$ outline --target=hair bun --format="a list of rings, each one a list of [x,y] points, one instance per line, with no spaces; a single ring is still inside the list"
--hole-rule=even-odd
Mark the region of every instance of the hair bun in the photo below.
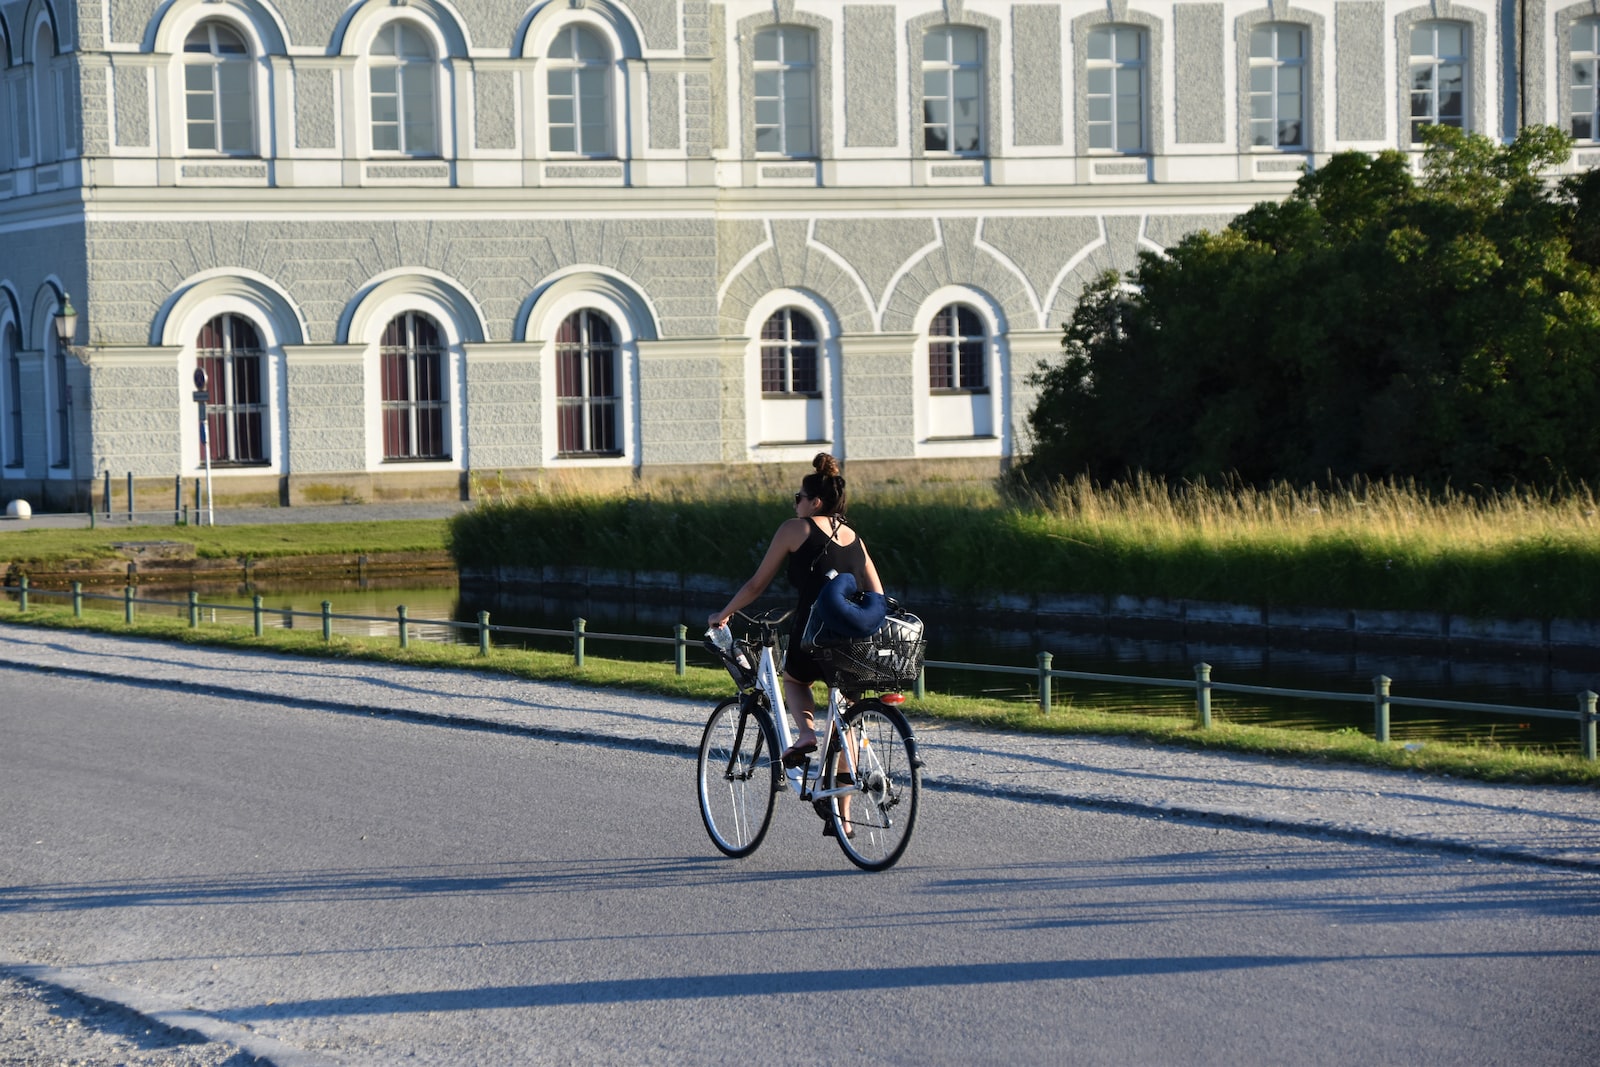
[[[831,454],[824,452],[816,455],[813,462],[814,470],[825,477],[835,478],[840,476],[841,471],[837,461]]]

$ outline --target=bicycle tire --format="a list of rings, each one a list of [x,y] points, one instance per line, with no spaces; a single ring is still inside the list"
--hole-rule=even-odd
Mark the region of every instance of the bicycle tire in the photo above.
[[[849,820],[845,819],[841,796],[828,799],[833,833],[846,857],[856,866],[869,871],[886,870],[900,860],[910,842],[919,806],[921,762],[910,725],[899,711],[875,699],[859,701],[844,714],[842,724],[846,735],[855,738],[857,777],[849,797]],[[849,771],[842,754],[838,733],[830,738],[824,764],[824,789],[837,788],[839,775]]]
[[[741,858],[758,849],[769,829],[783,775],[780,763],[776,758],[777,740],[769,715],[757,704],[746,705],[736,697],[723,701],[711,713],[701,739],[697,767],[699,805],[704,825],[714,846],[728,857]]]

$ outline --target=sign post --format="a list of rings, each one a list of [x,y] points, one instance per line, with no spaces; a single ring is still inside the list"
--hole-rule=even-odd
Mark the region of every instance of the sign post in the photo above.
[[[207,404],[208,399],[207,378],[204,368],[197,367],[192,378],[196,388],[192,395],[198,406],[199,420],[199,441],[205,469],[206,510],[205,525],[214,526],[214,515],[212,497],[211,461],[209,443]]]

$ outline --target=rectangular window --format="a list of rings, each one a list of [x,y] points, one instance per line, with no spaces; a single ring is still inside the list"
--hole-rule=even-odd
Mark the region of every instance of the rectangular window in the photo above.
[[[934,29],[925,34],[922,75],[924,151],[974,155],[983,151],[982,38],[980,31],[968,27],[953,26]]]
[[[1570,125],[1573,138],[1582,141],[1597,140],[1597,104],[1597,81],[1600,77],[1600,20],[1590,19],[1574,23],[1570,36],[1571,52]]]
[[[1139,154],[1145,150],[1144,126],[1145,122],[1144,84],[1146,59],[1143,31],[1119,25],[1092,29],[1087,42],[1086,99],[1088,114],[1089,147],[1094,150]]]
[[[1457,23],[1432,22],[1418,24],[1411,31],[1411,142],[1420,143],[1422,128],[1431,125],[1444,125],[1465,129],[1466,99],[1467,42],[1465,27]]]
[[[1250,90],[1251,142],[1253,147],[1274,147],[1282,149],[1300,149],[1305,147],[1304,98],[1305,63],[1304,32],[1299,26],[1257,26],[1251,33],[1250,71]]]

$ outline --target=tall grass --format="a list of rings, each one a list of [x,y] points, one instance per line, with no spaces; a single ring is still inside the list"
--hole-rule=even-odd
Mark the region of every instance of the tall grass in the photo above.
[[[1363,483],[1325,487],[1176,485],[1145,478],[1106,486],[1081,479],[1038,491],[1007,494],[978,483],[911,487],[886,483],[857,493],[850,511],[891,591],[935,587],[963,594],[1028,591],[1159,596],[1251,604],[1444,611],[1490,617],[1600,617],[1600,519],[1593,491],[1581,485],[1562,492],[1434,493],[1401,483]],[[712,574],[737,582],[752,572],[778,524],[792,515],[789,486],[745,485],[737,493],[690,488],[642,489],[620,497],[512,486],[449,523],[448,543],[461,566],[580,565]]]

